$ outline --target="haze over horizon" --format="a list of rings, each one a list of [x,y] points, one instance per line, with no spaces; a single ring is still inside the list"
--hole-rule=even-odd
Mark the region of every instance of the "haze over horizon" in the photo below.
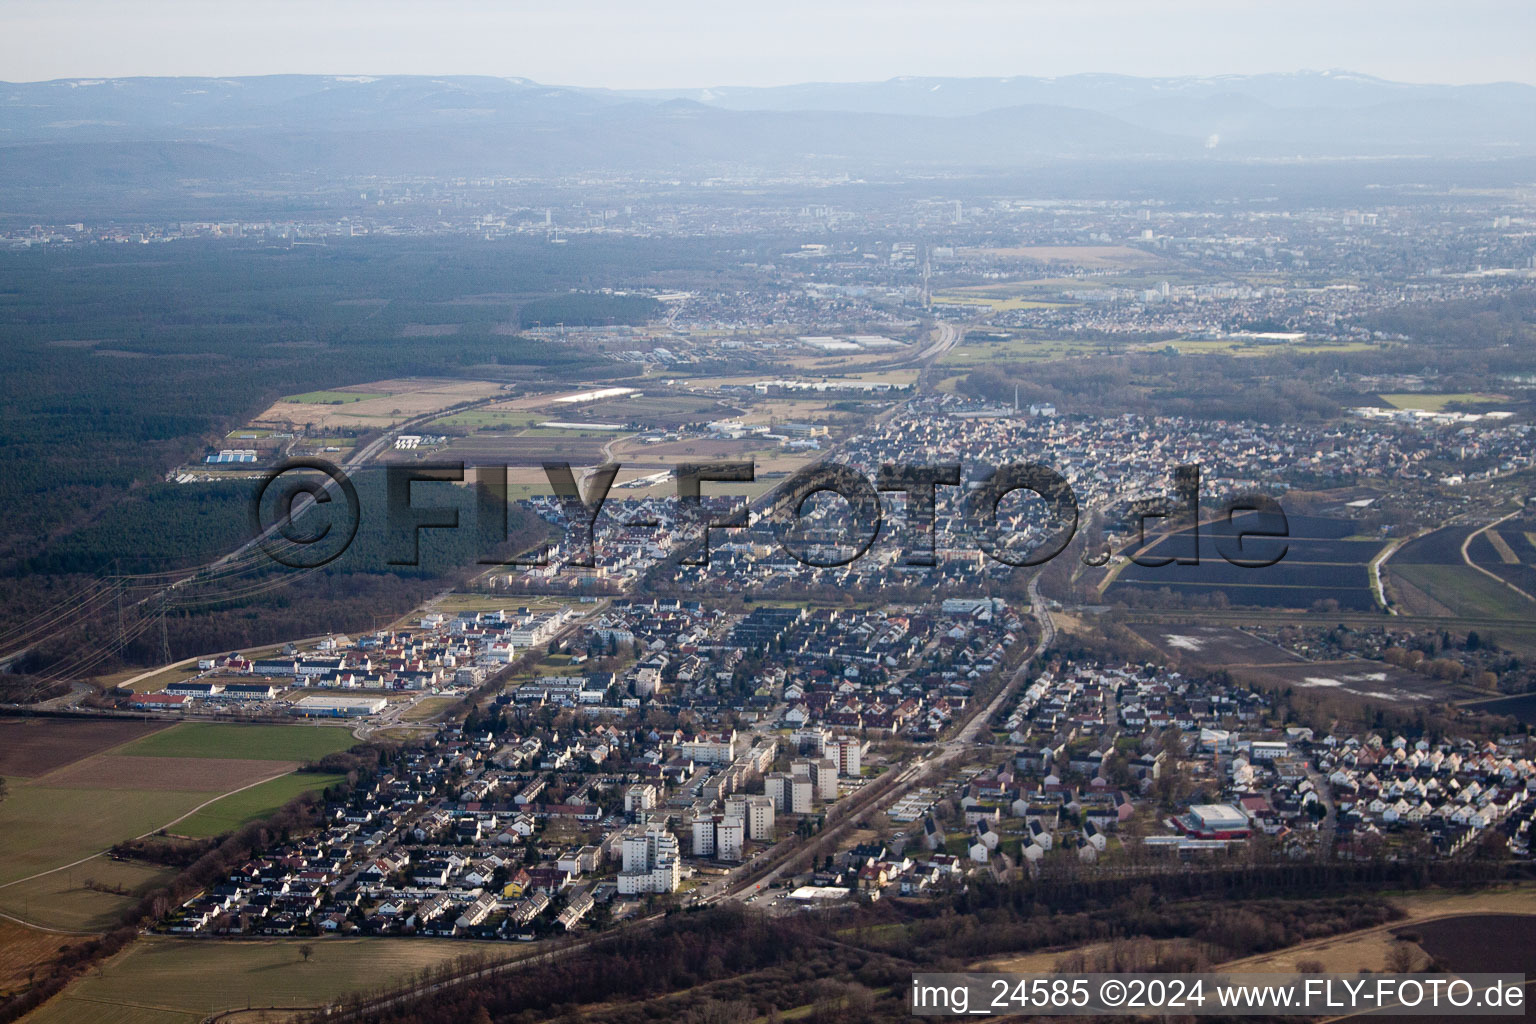
[[[1476,0],[1451,11],[1423,0],[1395,3],[1371,0],[1345,5],[1303,0],[1281,10],[1265,5],[1179,0],[1153,6],[1131,0],[1094,0],[1072,5],[971,0],[944,6],[894,2],[875,19],[858,3],[787,0],[769,10],[721,10],[698,0],[675,0],[639,7],[610,0],[580,0],[555,11],[463,0],[433,6],[430,21],[412,3],[345,0],[319,7],[282,0],[213,13],[186,0],[151,0],[113,5],[97,0],[16,0],[1,17],[0,58],[8,81],[155,76],[236,77],[267,74],[476,75],[526,78],[553,85],[621,89],[756,87],[805,83],[881,81],[896,77],[1060,76],[1100,72],[1150,77],[1209,76],[1339,68],[1396,81],[1443,84],[1536,81],[1536,65],[1525,42],[1536,36],[1536,6],[1503,0]]]

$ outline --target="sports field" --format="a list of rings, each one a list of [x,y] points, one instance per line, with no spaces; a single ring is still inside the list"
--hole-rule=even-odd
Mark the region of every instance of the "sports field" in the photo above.
[[[303,1007],[320,1005],[346,992],[377,987],[401,979],[430,966],[478,952],[506,960],[529,951],[509,944],[420,939],[313,939],[314,954],[306,963],[297,949],[306,939],[214,942],[151,936],[142,938],[104,964],[101,970],[80,978],[28,1018],[29,1024],[156,1024],[185,1021],[191,1024],[221,1009],[276,1006]]]
[[[116,749],[115,754],[132,756],[251,759],[302,762],[317,760],[326,754],[350,749],[357,741],[345,727],[306,725],[248,725],[209,723],[184,723]]]

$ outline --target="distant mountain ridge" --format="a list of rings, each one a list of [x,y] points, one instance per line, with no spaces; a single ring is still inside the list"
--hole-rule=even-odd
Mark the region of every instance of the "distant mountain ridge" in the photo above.
[[[725,109],[819,110],[957,116],[1017,105],[1058,105],[1112,113],[1157,101],[1198,100],[1244,97],[1264,106],[1287,108],[1355,108],[1407,100],[1444,100],[1483,104],[1536,103],[1536,86],[1514,82],[1461,86],[1401,83],[1346,71],[1329,71],[1195,77],[1141,77],[1102,73],[1052,77],[1019,76],[974,78],[904,76],[880,82],[799,84],[777,87],[716,87],[704,89],[633,91],[614,94],[636,98],[685,99]]]
[[[242,163],[254,172],[552,174],[594,170],[697,171],[709,167],[814,168],[858,174],[895,169],[1009,168],[1058,159],[1505,156],[1536,153],[1536,87],[1515,83],[1456,86],[1403,84],[1343,71],[1198,78],[1145,78],[1097,73],[1056,78],[901,78],[869,83],[814,83],[779,87],[620,91],[544,85],[524,79],[463,76],[306,76],[86,79],[0,85],[0,184],[168,179],[220,174]]]

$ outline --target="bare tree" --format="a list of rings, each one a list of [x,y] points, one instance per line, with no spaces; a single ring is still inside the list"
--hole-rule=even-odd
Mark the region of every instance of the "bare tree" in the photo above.
[[[296,947],[304,962],[308,962],[314,951],[314,946],[309,943],[304,943]]]
[[[1388,953],[1386,961],[1386,969],[1388,973],[1398,974],[1409,973],[1413,970],[1416,960],[1412,944],[1400,941],[1393,944]]]

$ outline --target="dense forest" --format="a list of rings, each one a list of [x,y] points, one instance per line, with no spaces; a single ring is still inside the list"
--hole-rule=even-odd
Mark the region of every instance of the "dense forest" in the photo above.
[[[0,254],[0,444],[9,462],[0,479],[0,631],[79,591],[93,577],[197,565],[248,537],[239,485],[186,488],[163,484],[164,476],[283,395],[404,376],[460,376],[512,380],[603,380],[626,376],[633,368],[581,347],[519,337],[519,309],[549,299],[558,308],[573,301],[573,287],[596,292],[706,267],[716,257],[707,243],[585,239],[555,248],[539,240],[478,241],[358,239],[287,248],[191,242],[153,246],[42,246]],[[600,318],[636,316],[653,307],[643,296],[580,295]]]
[[[143,576],[113,575],[112,547],[61,547],[62,555],[75,554],[68,566],[88,594],[102,594],[79,605],[84,614],[59,616],[59,628],[16,665],[21,673],[45,680],[85,668],[101,673],[122,665],[159,664],[168,648],[173,659],[332,632],[371,630],[405,613],[428,596],[484,568],[483,559],[504,559],[547,538],[551,527],[523,505],[508,506],[506,538],[496,542],[500,522],[478,523],[473,491],[445,483],[416,486],[415,506],[456,508],[463,528],[421,531],[417,564],[396,564],[402,537],[391,532],[385,513],[385,472],[372,468],[352,475],[361,510],[356,535],[335,559],[312,569],[280,550],[295,568],[254,549],[232,564],[213,561],[250,538],[247,484],[215,485],[215,495],[199,502],[203,486],[165,487],[169,493],[145,505],[126,503],[111,513],[116,522],[122,510],[148,507],[165,515],[133,521],[131,529],[107,533],[110,542],[141,552]],[[300,533],[318,533],[320,511],[313,508],[299,518]],[[158,568],[201,565],[210,567],[189,578],[184,572],[154,574]],[[338,537],[346,529],[340,502],[335,502],[336,530]],[[102,591],[99,577],[109,576],[117,590]]]
[[[74,527],[136,484],[151,482],[284,394],[410,375],[440,376],[598,378],[630,371],[580,347],[531,341],[506,331],[519,303],[580,283],[620,280],[689,255],[661,246],[649,254],[618,244],[530,251],[531,245],[416,244],[410,247],[375,241],[284,249],[244,249],[188,243],[173,246],[75,249],[47,248],[0,254],[0,357],[5,402],[0,403],[0,441],[9,456],[9,472],[0,478],[0,506],[11,512],[0,539],[0,571],[38,554],[60,527]],[[452,334],[422,338],[407,330],[412,324],[456,324]]]
[[[963,392],[993,401],[1011,403],[1016,390],[1023,403],[1052,403],[1069,414],[1112,415],[1128,412],[1147,415],[1190,416],[1281,425],[1325,421],[1351,405],[1370,403],[1374,398],[1342,383],[1362,375],[1433,374],[1441,391],[1483,391],[1501,375],[1536,374],[1536,290],[1523,290],[1492,298],[1439,303],[1407,304],[1363,318],[1359,325],[1380,335],[1379,346],[1367,350],[1297,351],[1282,347],[1266,349],[1262,358],[1221,355],[1182,356],[1172,351],[1113,354],[1112,342],[1106,341],[1105,353],[1091,360],[1070,359],[1047,362],[999,359],[969,373],[960,384]]]
[[[622,324],[641,324],[658,317],[662,311],[661,304],[648,296],[579,292],[537,300],[523,304],[518,311],[519,324],[524,327],[567,325],[574,326],[592,326]]]

